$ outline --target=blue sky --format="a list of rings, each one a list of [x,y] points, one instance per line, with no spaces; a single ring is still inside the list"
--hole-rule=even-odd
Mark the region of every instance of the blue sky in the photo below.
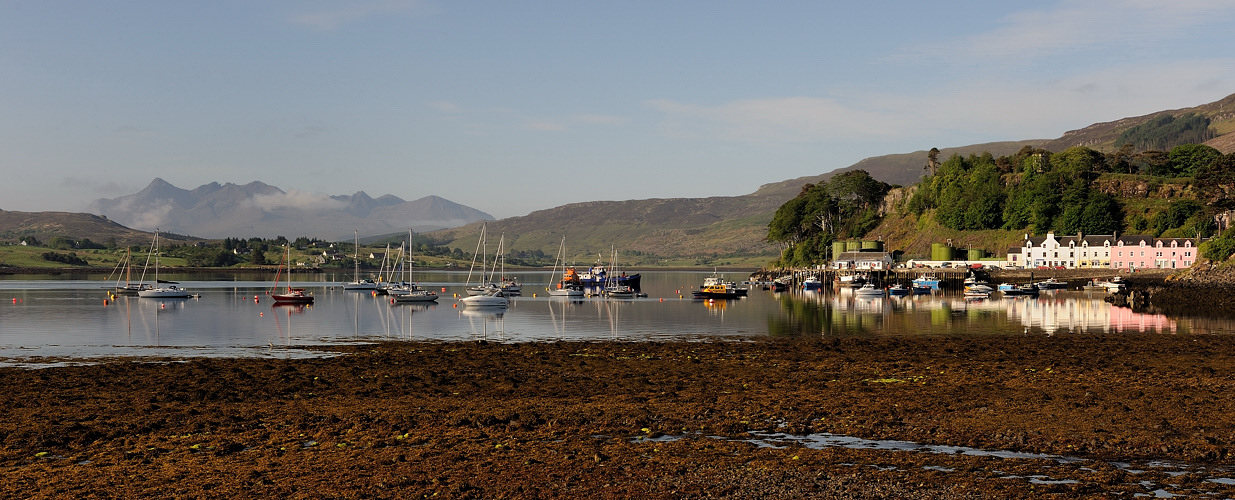
[[[327,194],[391,194],[410,200],[433,194],[504,217],[579,201],[734,195],[751,193],[761,184],[827,172],[872,156],[1004,140],[1048,138],[1097,122],[1207,103],[1235,93],[1235,2],[1214,0],[1144,1],[971,2],[663,1],[604,2],[380,0],[376,1],[53,2],[0,0],[0,210],[82,210],[94,199],[135,193],[157,176],[187,190],[209,182],[264,182],[281,187],[308,207]]]

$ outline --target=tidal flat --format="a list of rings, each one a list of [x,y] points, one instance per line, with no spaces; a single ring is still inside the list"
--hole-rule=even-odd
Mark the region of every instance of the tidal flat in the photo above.
[[[749,338],[657,342],[387,342],[329,347],[343,356],[306,359],[119,359],[90,365],[0,369],[5,389],[0,396],[0,496],[36,498],[93,497],[174,497],[409,498],[435,495],[450,498],[786,498],[1032,498],[1062,495],[1090,497],[1175,494],[1235,497],[1235,400],[1235,335],[1070,334],[1021,336]]]

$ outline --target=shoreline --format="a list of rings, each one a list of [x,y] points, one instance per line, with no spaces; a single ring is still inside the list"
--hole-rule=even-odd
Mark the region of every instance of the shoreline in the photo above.
[[[1235,373],[1235,337],[1137,334],[1056,336],[856,337],[733,339],[702,342],[394,342],[346,347],[344,356],[321,359],[197,359],[167,363],[123,361],[35,370],[0,368],[7,390],[0,397],[0,461],[5,469],[4,496],[336,496],[341,498],[422,496],[579,498],[828,497],[865,498],[1036,498],[1044,496],[1128,496],[1162,491],[1235,496],[1235,485],[1205,479],[1235,466],[1235,402],[1225,397]],[[752,433],[817,433],[1067,457],[1078,461],[838,447],[813,448],[783,440],[771,448],[751,441]],[[1181,474],[1144,463],[1164,461],[1188,464]]]

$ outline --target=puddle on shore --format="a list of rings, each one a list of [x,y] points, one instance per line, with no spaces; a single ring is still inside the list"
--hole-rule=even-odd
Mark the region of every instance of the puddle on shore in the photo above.
[[[1090,462],[1102,463],[1091,459],[1048,454],[982,449],[962,446],[930,445],[898,440],[876,440],[826,433],[803,435],[766,432],[750,432],[751,438],[741,439],[696,434],[648,436],[634,436],[629,439],[634,442],[668,442],[686,439],[711,439],[744,442],[760,447],[780,449],[792,446],[801,446],[812,449],[840,448],[986,457],[1002,459],[1045,460],[1062,465]],[[1190,475],[1190,483],[1235,486],[1231,469],[1158,461],[1141,464],[1122,462],[1108,462],[1110,466],[1132,475],[1157,473],[1170,478]],[[1138,497],[1170,498],[1180,496],[1215,496],[1215,492],[1177,484],[1146,480],[1126,484],[1122,486],[1136,486],[1144,491],[1132,495]],[[1041,474],[1022,476],[995,471],[1005,479],[1020,479],[1031,485],[1087,485],[1085,480],[1050,476]],[[946,466],[928,465],[922,469],[947,473],[956,471]],[[884,470],[896,470],[896,467],[879,464],[864,464]],[[1093,473],[1094,467],[1080,467],[1074,470]],[[1123,493],[1119,491],[1107,491],[1114,494]],[[839,464],[858,466],[863,464]]]

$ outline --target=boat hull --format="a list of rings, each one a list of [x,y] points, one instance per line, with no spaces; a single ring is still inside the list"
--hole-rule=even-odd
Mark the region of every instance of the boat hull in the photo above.
[[[699,290],[701,291],[693,291],[692,296],[696,299],[720,299],[724,300],[731,299],[738,299],[745,295],[735,291],[731,292],[712,292]]]
[[[175,287],[169,288],[156,288],[138,291],[138,296],[144,298],[190,298],[191,295],[186,290]]]
[[[314,301],[314,297],[310,295],[296,294],[272,294],[271,296],[276,304],[312,304]]]
[[[393,301],[401,303],[434,302],[439,298],[436,293],[419,290],[393,297]]]
[[[591,287],[603,286],[616,284],[628,286],[634,289],[639,289],[641,281],[641,274],[633,274],[624,276],[608,277],[603,275],[584,277],[580,278],[581,282],[584,286]]]

